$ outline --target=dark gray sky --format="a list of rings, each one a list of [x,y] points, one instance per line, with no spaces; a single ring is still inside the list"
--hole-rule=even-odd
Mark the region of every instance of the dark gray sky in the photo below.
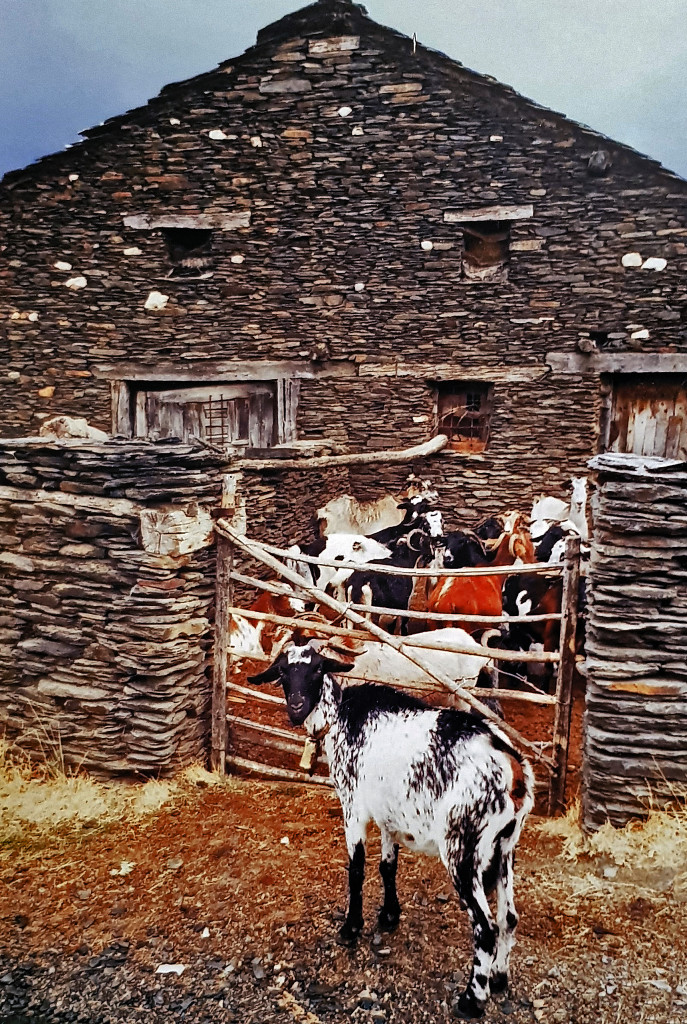
[[[490,74],[538,102],[586,124],[661,161],[666,166],[687,178],[687,0],[366,0],[370,16],[440,50],[474,70]],[[78,141],[78,131],[147,101],[165,84],[208,70],[254,43],[257,29],[306,4],[295,0],[0,0],[0,174]]]

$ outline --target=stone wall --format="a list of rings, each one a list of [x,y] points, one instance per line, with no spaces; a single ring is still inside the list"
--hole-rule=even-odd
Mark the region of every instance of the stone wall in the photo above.
[[[298,425],[302,440],[330,437],[354,450],[412,445],[434,433],[435,380],[481,380],[495,383],[495,404],[490,443],[484,456],[443,456],[434,475],[445,508],[465,521],[510,505],[526,506],[541,491],[557,492],[597,449],[599,372],[592,352],[567,373],[551,368],[550,354],[580,357],[579,344],[626,353],[686,353],[687,243],[685,183],[638,155],[375,23],[346,0],[325,0],[268,27],[248,52],[205,75],[167,87],[149,104],[89,131],[85,142],[5,178],[1,187],[0,320],[5,434],[35,433],[42,418],[60,412],[86,416],[103,429],[112,429],[111,381],[168,377],[230,380],[233,364],[286,359],[309,367],[316,376],[302,383]],[[523,207],[532,205],[533,216],[511,221],[507,278],[479,283],[464,278],[463,231],[445,216],[477,207]],[[203,274],[170,277],[174,266],[161,230],[144,226],[168,215],[213,217],[210,261]],[[400,474],[374,470],[353,474],[362,498],[389,488]],[[660,272],[622,264],[631,252],[668,261]],[[601,178],[588,174],[589,156],[603,148],[612,164]],[[168,296],[162,308],[145,308],[152,290]]]
[[[583,805],[585,826],[593,830],[609,819],[615,825],[685,797],[687,790],[687,530],[687,467],[684,462],[607,454],[594,459],[591,466],[598,471],[598,488],[593,500],[593,534],[590,566],[586,648],[588,672],[587,705],[585,720]]]
[[[163,773],[205,756],[208,739],[214,591],[214,549],[210,547],[212,521],[207,509],[219,503],[222,467],[216,456],[196,446],[163,442],[51,442],[35,439],[0,443],[0,727],[9,740],[40,757],[61,757],[69,767],[81,766],[98,774]]]

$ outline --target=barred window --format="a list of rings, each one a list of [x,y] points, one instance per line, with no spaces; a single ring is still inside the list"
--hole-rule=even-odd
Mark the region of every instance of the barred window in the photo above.
[[[483,382],[441,382],[437,389],[437,433],[447,434],[450,449],[465,452],[479,452],[485,449],[489,439],[490,423],[493,400],[493,385]]]

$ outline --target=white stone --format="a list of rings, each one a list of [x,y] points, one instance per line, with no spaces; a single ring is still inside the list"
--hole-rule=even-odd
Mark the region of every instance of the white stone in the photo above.
[[[645,340],[649,339],[650,335],[648,329],[643,329],[635,331],[631,335],[631,340]]]
[[[153,289],[149,294],[144,304],[144,308],[150,310],[156,310],[163,309],[167,304],[169,300],[169,296]]]
[[[124,255],[129,256],[136,256],[142,254],[142,250],[138,247],[135,246],[124,249]]]
[[[357,292],[362,292],[365,288],[365,284],[362,282],[356,282],[354,286],[354,290]]]
[[[429,240],[422,240],[421,244],[421,248],[425,251],[431,251],[433,248],[433,242]]]
[[[362,126],[357,125],[352,128],[352,135],[355,136],[361,136],[364,134],[364,130]]]
[[[170,125],[171,125],[175,126],[180,125],[181,121],[177,118],[170,118],[169,121]]]
[[[263,142],[260,136],[257,135],[250,138],[250,143],[253,148],[263,148]]]
[[[244,262],[245,257],[240,254],[235,254],[230,257],[231,263],[236,264],[240,264]]]
[[[491,135],[489,139],[490,142],[502,142],[503,140],[503,136],[499,135]]]
[[[73,290],[76,290],[84,288],[87,286],[87,279],[83,276],[78,276],[69,279],[65,282],[65,286]]]
[[[68,271],[72,269],[72,264],[68,262],[59,260],[53,264],[54,268],[60,271]]]
[[[656,257],[652,257],[645,260],[641,268],[646,270],[663,271],[667,265],[667,260],[664,258]]]
[[[65,415],[58,415],[46,420],[40,427],[39,436],[59,439],[66,438],[84,438],[93,440],[104,441],[109,440],[109,435],[98,428],[90,425],[84,417],[72,417]]]
[[[349,117],[352,112],[352,108],[347,106],[343,106],[338,108],[338,112],[339,116],[344,117]]]
[[[215,130],[210,130],[208,134],[210,139],[217,140],[225,140],[227,137],[225,133],[220,129],[213,129]]]
[[[213,539],[214,522],[209,512],[199,505],[191,508],[145,509],[140,511],[141,533],[141,541],[144,551],[158,555],[180,556],[210,545]]]
[[[9,371],[7,374],[8,379],[12,380],[16,380],[20,378],[21,374],[17,371]]]
[[[642,258],[640,254],[636,252],[631,252],[624,255],[621,262],[624,267],[638,267],[642,266]]]
[[[27,319],[32,322],[36,322],[39,318],[39,314],[37,312],[33,311],[28,314],[28,315]]]
[[[69,181],[73,182],[78,180],[80,176],[76,173],[71,173],[73,174],[69,174],[68,179]]]

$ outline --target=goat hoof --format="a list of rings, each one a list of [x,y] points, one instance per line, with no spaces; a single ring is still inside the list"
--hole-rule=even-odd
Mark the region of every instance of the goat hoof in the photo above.
[[[508,975],[504,972],[497,972],[491,976],[490,983],[490,991],[491,995],[504,993],[508,991]]]
[[[362,931],[362,922],[358,925],[353,925],[346,921],[338,933],[337,940],[341,945],[349,947],[355,946]]]
[[[400,918],[400,908],[394,911],[390,911],[384,908],[382,908],[379,913],[378,918],[378,927],[381,932],[392,932],[396,930],[399,924]]]
[[[456,1018],[464,1020],[470,1020],[478,1018],[482,1016],[484,1011],[484,1005],[477,1002],[472,995],[464,991],[460,996],[457,1002],[453,1007],[453,1014]]]

